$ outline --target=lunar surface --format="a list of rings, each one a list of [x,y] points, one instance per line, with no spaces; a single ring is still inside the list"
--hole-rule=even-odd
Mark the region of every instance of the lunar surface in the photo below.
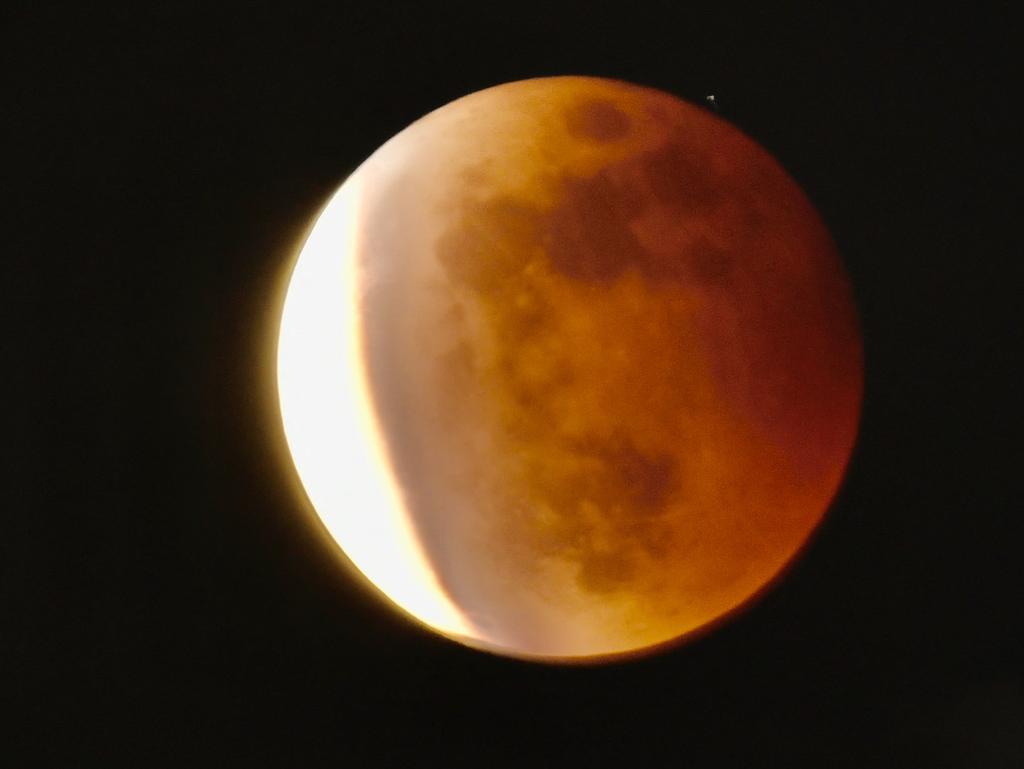
[[[511,83],[466,96],[424,117],[386,143],[351,176],[321,214],[296,264],[285,303],[279,352],[279,389],[286,436],[307,494],[331,535],[367,579],[413,616],[452,638],[502,654],[550,660],[601,659],[658,646],[706,627],[751,599],[793,559],[820,521],[838,488],[856,437],[862,393],[862,347],[850,288],[830,235],[798,186],[766,151],[721,118],[664,93],[616,81],[566,76]]]

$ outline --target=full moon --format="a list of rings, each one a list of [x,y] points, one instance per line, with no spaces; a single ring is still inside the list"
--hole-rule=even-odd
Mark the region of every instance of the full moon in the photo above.
[[[798,554],[832,502],[855,442],[862,399],[862,345],[851,289],[830,234],[800,188],[763,148],[713,113],[656,90],[598,78],[560,77],[514,82],[471,94],[428,114],[388,141],[351,175],[322,210],[294,266],[284,304],[278,350],[278,392],[286,440],[309,501],[347,559],[394,604],[434,630],[471,646],[510,656],[552,661],[599,661],[654,649],[701,630],[751,601]]]

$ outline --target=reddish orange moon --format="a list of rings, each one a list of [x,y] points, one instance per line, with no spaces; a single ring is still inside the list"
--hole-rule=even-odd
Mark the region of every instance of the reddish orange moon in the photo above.
[[[701,630],[750,601],[797,555],[824,515],[840,484],[856,438],[862,399],[862,345],[851,289],[831,236],[799,186],[763,148],[718,116],[665,93],[613,80],[560,76],[516,82],[474,93],[426,115],[386,143],[347,180],[321,214],[296,263],[285,302],[278,353],[279,392],[286,438],[311,503],[348,559],[398,607],[447,636],[500,654],[549,661],[601,661],[657,648]]]

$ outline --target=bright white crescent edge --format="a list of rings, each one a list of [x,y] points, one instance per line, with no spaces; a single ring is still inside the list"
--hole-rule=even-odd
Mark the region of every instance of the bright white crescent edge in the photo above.
[[[432,628],[463,641],[481,636],[445,594],[428,562],[407,515],[373,411],[367,374],[360,348],[357,262],[359,231],[360,177],[358,171],[341,186],[321,213],[299,255],[288,285],[281,321],[277,361],[279,399],[285,435],[296,469],[312,506],[333,538],[363,575],[401,609]]]

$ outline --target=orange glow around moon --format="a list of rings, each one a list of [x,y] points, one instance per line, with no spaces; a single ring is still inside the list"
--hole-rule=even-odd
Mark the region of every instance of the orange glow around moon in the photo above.
[[[385,144],[350,177],[323,211],[299,257],[287,292],[279,340],[278,385],[285,432],[295,465],[312,505],[351,562],[400,608],[445,635],[498,653],[545,660],[599,660],[658,646],[699,630],[739,607],[779,574],[817,526],[839,485],[856,436],[862,392],[862,344],[850,290],[830,236],[798,186],[760,146],[709,112],[657,91],[599,78],[565,77],[517,82],[475,93],[425,116]]]

